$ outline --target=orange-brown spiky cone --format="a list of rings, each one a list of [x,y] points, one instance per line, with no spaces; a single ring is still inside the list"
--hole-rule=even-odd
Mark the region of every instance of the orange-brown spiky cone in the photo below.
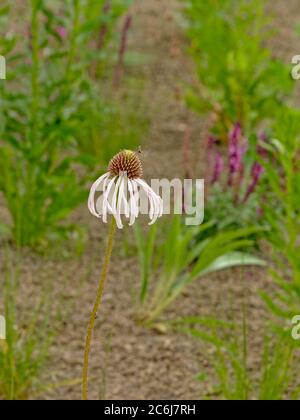
[[[122,173],[126,173],[129,180],[130,179],[135,179],[143,177],[143,171],[142,164],[139,158],[135,152],[127,150],[124,150],[119,153],[110,161],[108,169],[110,173],[114,176],[118,176]]]

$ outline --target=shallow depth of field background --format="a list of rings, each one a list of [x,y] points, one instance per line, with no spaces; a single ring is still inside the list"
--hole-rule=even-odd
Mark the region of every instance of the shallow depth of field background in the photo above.
[[[109,160],[122,149],[138,150],[141,145],[145,179],[206,178],[205,221],[200,227],[187,227],[182,216],[165,216],[150,228],[144,216],[131,228],[127,227],[118,234],[102,308],[97,320],[90,365],[90,399],[298,399],[300,390],[299,372],[300,316],[300,142],[299,81],[292,79],[292,58],[300,53],[300,8],[297,0],[35,0],[21,1],[3,0],[0,6],[0,54],[6,58],[7,80],[0,80],[0,314],[6,318],[8,339],[0,341],[0,399],[80,399],[83,350],[86,328],[100,273],[108,227],[88,213],[87,199],[91,183],[106,171]]]

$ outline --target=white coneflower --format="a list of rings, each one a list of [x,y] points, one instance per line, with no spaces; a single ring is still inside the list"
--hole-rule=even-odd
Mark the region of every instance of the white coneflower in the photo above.
[[[163,201],[141,178],[143,174],[142,164],[136,153],[131,151],[125,150],[116,155],[109,163],[108,172],[99,178],[93,185],[91,189],[88,201],[88,207],[92,214],[107,223],[108,214],[113,216],[110,228],[108,240],[104,258],[104,262],[95,302],[89,322],[87,332],[84,356],[82,388],[82,396],[83,400],[88,400],[88,379],[89,361],[93,332],[95,323],[101,302],[109,267],[110,260],[112,252],[114,239],[117,225],[121,230],[123,227],[121,216],[124,213],[132,226],[140,213],[140,202],[144,193],[150,205],[149,214],[151,225],[163,214]],[[96,200],[96,192],[103,191],[103,196]]]
[[[88,202],[88,206],[91,213],[98,218],[102,218],[103,222],[107,223],[107,215],[110,214],[114,216],[119,229],[123,228],[121,216],[124,213],[129,220],[129,226],[133,225],[140,212],[139,202],[141,201],[141,197],[145,194],[149,201],[150,207],[149,214],[150,220],[150,225],[156,222],[157,218],[162,216],[163,212],[163,204],[162,200],[152,189],[146,182],[141,179],[143,172],[141,161],[135,152],[125,150],[116,155],[109,163],[108,172],[101,176],[92,186]],[[103,191],[103,196],[96,200],[95,196],[97,191]]]

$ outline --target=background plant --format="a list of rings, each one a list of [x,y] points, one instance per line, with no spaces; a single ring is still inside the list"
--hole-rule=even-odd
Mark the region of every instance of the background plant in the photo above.
[[[265,300],[271,310],[278,316],[291,322],[292,318],[299,313],[300,291],[300,264],[299,259],[300,245],[299,241],[300,233],[299,201],[300,185],[300,144],[299,139],[300,127],[299,110],[289,109],[281,113],[274,128],[274,138],[270,146],[271,156],[269,160],[262,160],[268,179],[269,196],[264,206],[265,216],[270,227],[267,238],[271,246],[271,255],[273,263],[271,274],[277,286],[272,295],[263,294]]]
[[[4,270],[4,274],[1,280],[1,309],[3,304],[4,310],[3,314],[6,320],[6,340],[0,342],[0,396],[6,400],[20,400],[28,399],[32,394],[38,390],[41,385],[40,380],[41,373],[49,356],[49,349],[53,339],[55,330],[54,323],[54,319],[51,313],[50,297],[47,294],[49,288],[45,287],[38,302],[33,304],[31,313],[24,317],[20,312],[20,274],[18,265],[13,264],[6,250],[6,256]]]
[[[95,73],[104,84],[106,75],[104,62],[110,60],[109,45],[118,18],[127,8],[128,2],[111,1],[107,2],[92,0],[78,0],[63,2],[51,2],[47,0],[30,0],[30,16],[24,15],[29,22],[29,26],[23,25],[24,35],[7,36],[2,40],[0,53],[6,56],[9,68],[8,80],[1,82],[0,90],[1,104],[0,149],[0,188],[5,198],[12,220],[12,235],[17,245],[39,247],[69,233],[72,226],[63,223],[72,210],[86,198],[85,188],[87,177],[85,167],[92,168],[101,156],[101,164],[106,165],[106,155],[102,152],[98,152],[95,159],[95,149],[100,149],[104,145],[103,141],[96,143],[91,135],[102,129],[96,118],[104,113],[108,106],[112,109],[111,103],[103,106],[103,99],[99,100],[100,90],[95,78]],[[99,119],[104,125],[119,126],[123,120],[130,121],[118,108],[110,112],[116,119],[112,117]],[[2,10],[2,22],[7,24],[8,18],[14,11],[5,6]],[[111,140],[116,149],[122,146],[120,133]],[[94,42],[96,35],[102,38],[101,44]],[[82,147],[90,143],[97,147]],[[136,134],[132,141],[138,141]]]
[[[260,155],[266,156],[269,153],[262,147],[267,143],[266,135],[245,137],[241,125],[237,123],[228,134],[228,148],[219,147],[214,137],[209,138],[207,150],[206,188],[205,221],[214,221],[213,228],[215,232],[220,231],[243,228],[255,225],[264,227],[266,223],[263,216],[263,212],[262,208],[265,185],[264,176],[264,169],[259,160]],[[258,247],[259,240],[262,236],[263,230],[257,232],[252,237]],[[207,233],[212,234],[211,229]]]
[[[82,380],[64,372],[47,372],[47,366],[52,356],[51,350],[57,339],[62,326],[68,321],[75,307],[76,300],[80,295],[82,288],[90,275],[92,267],[88,267],[77,280],[75,293],[69,294],[68,276],[60,278],[59,289],[53,282],[53,275],[49,277],[49,273],[39,270],[39,274],[35,277],[34,286],[28,291],[28,278],[24,276],[24,262],[21,255],[12,253],[10,249],[6,246],[1,249],[0,312],[6,319],[6,341],[0,341],[0,399],[9,400],[25,400],[35,398],[42,393],[69,386],[80,385]],[[52,380],[58,374],[61,380]],[[75,287],[73,278],[71,287]]]
[[[274,400],[297,399],[299,392],[299,387],[295,386],[294,368],[296,364],[295,344],[289,335],[282,336],[276,342],[269,332],[266,333],[262,350],[258,378],[255,377],[249,364],[249,326],[245,317],[240,325],[235,321],[223,321],[211,318],[188,317],[178,321],[177,327],[179,331],[187,333],[211,347],[213,351],[210,361],[217,380],[217,385],[213,391],[213,395],[228,400]],[[199,375],[199,380],[203,380],[203,375]]]
[[[197,93],[190,92],[187,97],[187,102],[190,106],[201,114],[209,112],[213,114],[213,131],[219,140],[227,142],[227,132],[236,121],[240,122],[247,134],[254,131],[265,120],[271,119],[275,111],[279,109],[290,90],[292,85],[289,75],[289,70],[282,62],[273,58],[266,44],[271,35],[270,26],[271,21],[265,9],[267,1],[255,0],[250,1],[246,0],[239,1],[231,0],[210,0],[203,2],[196,0],[184,0],[186,21],[186,31],[190,41],[190,50],[196,64],[198,77],[201,85]]]
[[[140,297],[141,311],[140,318],[146,324],[150,324],[157,320],[165,309],[176,299],[189,284],[210,273],[232,267],[246,265],[264,265],[263,261],[256,257],[239,251],[253,246],[253,241],[248,237],[258,230],[252,227],[223,232],[207,236],[206,232],[213,227],[214,222],[209,222],[198,227],[185,226],[184,221],[181,216],[175,215],[165,229],[164,243],[160,244],[156,228],[150,228],[148,236],[137,226],[135,230],[141,271],[141,286]],[[157,272],[154,267],[158,268]]]

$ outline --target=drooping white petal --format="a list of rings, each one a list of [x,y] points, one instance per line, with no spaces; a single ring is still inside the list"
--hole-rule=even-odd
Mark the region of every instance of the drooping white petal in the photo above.
[[[149,219],[152,219],[149,224],[149,225],[153,225],[155,223],[159,216],[160,212],[159,203],[158,205],[157,197],[153,196],[152,197],[154,203],[155,209],[155,211],[153,217]]]
[[[149,192],[147,190],[148,200],[149,198],[150,207],[149,216],[150,220],[152,220],[154,216],[156,209],[155,203],[153,198]]]
[[[113,213],[112,208],[109,202],[109,198],[112,188],[114,185],[117,178],[117,176],[114,177],[114,178],[110,180],[108,187],[104,190],[103,197],[102,209],[103,219],[104,222],[107,223],[107,213],[111,214]]]
[[[150,221],[149,225],[153,225],[155,223],[159,216],[159,210],[157,206],[157,202],[156,204],[155,199],[154,197],[153,200],[155,204],[155,211],[153,215],[152,216],[151,218],[150,216]]]
[[[111,207],[109,204],[107,199],[106,198],[107,185],[109,181],[109,178],[106,178],[103,185],[103,189],[102,204],[102,219],[104,223],[107,223],[107,214],[110,210],[111,212]]]
[[[136,180],[137,184],[145,191],[148,197],[150,205],[150,211],[149,216],[151,221],[150,224],[151,225],[156,222],[157,218],[161,216],[163,211],[162,206],[162,201],[161,199],[148,184],[144,181],[139,179],[140,180]]]
[[[153,196],[154,199],[156,204],[157,211],[158,217],[161,217],[163,214],[163,201],[161,197],[155,193]]]
[[[95,205],[95,194],[102,182],[104,180],[108,179],[110,175],[111,174],[107,173],[103,175],[94,182],[91,188],[88,200],[88,207],[90,211],[95,217],[100,218],[101,216],[97,211]]]
[[[140,212],[139,203],[139,199],[140,199],[139,195],[138,186],[135,180],[132,180],[131,182],[133,189],[133,207],[135,214],[136,219],[138,217]]]
[[[117,184],[116,182],[115,191],[112,200],[112,213],[115,218],[118,228],[122,230],[123,226],[121,219],[119,214],[118,216],[118,202],[120,185],[124,178],[121,176],[122,177],[118,177]]]
[[[138,179],[137,178],[136,183],[140,188],[146,194],[149,201],[150,207],[149,214],[151,219],[154,207],[153,209],[153,202],[150,200],[149,195],[148,186],[147,184],[142,182],[142,180]],[[139,195],[141,194],[139,191]]]
[[[126,177],[124,177],[124,181],[122,189],[121,187],[120,190],[119,198],[122,202],[122,203],[126,218],[128,219],[130,216],[130,210],[128,200],[128,192],[129,180],[126,175]]]
[[[115,219],[119,229],[123,228],[122,218],[123,212],[129,221],[129,226],[133,225],[140,212],[140,201],[142,191],[146,194],[150,207],[149,212],[150,224],[156,223],[157,218],[163,214],[163,201],[146,182],[140,179],[128,179],[126,175],[122,173],[118,176],[111,178],[110,172],[103,175],[92,185],[88,201],[88,206],[91,213],[98,218],[102,218],[103,222],[107,223],[107,217],[110,213]],[[99,197],[95,204],[95,196],[97,189],[99,192],[102,183],[103,197]]]
[[[163,202],[161,198],[158,196],[157,195],[153,196],[153,197],[156,207],[156,211],[151,223],[149,224],[151,225],[155,223],[159,217],[161,217],[163,213]]]
[[[130,197],[129,201],[130,209],[130,219],[129,226],[132,226],[138,216],[138,207],[136,194],[137,190],[137,185],[136,185],[134,180],[128,180],[128,186]]]
[[[106,205],[110,213],[112,214],[113,210],[112,211],[112,207],[109,201],[112,189],[115,188],[115,184],[117,177],[114,177],[110,182],[105,192],[104,193],[104,205]]]
[[[161,197],[157,194],[150,188],[150,193],[152,196],[154,200],[156,207],[158,215],[158,217],[161,217],[163,214],[163,201]]]
[[[124,177],[120,177],[121,180],[119,189],[119,193],[117,203],[117,209],[116,218],[119,228],[123,229],[122,217],[121,219],[122,210],[124,202],[123,198],[123,194],[125,182],[125,178]]]
[[[129,213],[130,211],[129,225],[131,226],[134,224],[135,218],[133,203],[133,187],[131,181],[132,180],[128,180],[128,184],[129,198]]]

